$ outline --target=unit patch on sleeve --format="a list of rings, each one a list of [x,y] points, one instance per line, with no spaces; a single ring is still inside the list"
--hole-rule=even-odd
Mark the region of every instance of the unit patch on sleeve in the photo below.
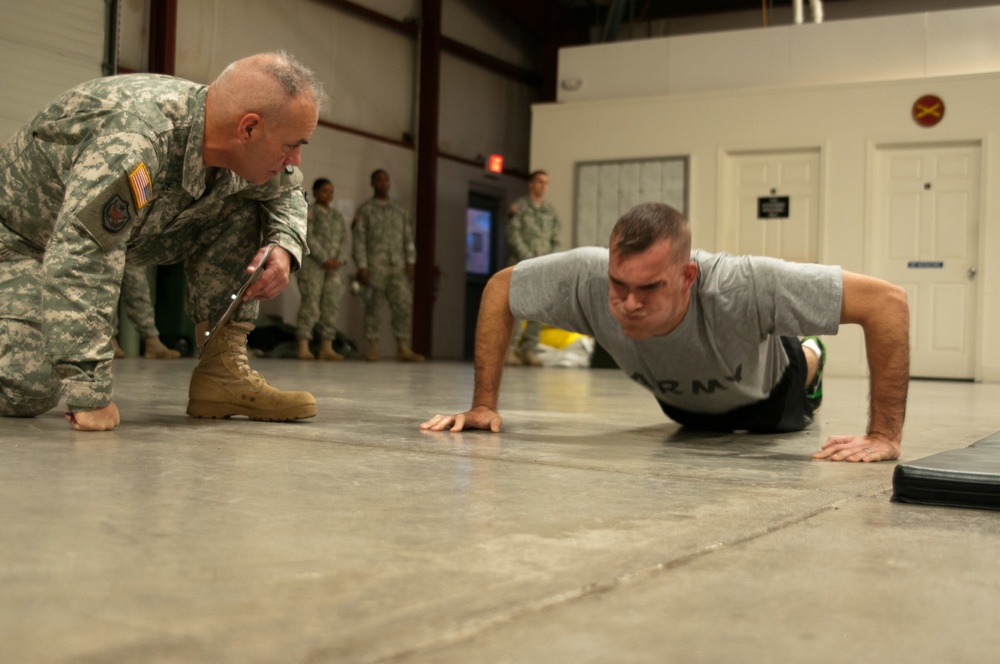
[[[151,182],[145,163],[141,162],[129,175],[129,182],[137,210],[141,210],[152,196]]]
[[[106,230],[112,233],[118,233],[125,227],[130,219],[130,211],[128,205],[120,196],[116,195],[104,206],[103,213],[103,225]]]
[[[134,169],[123,169],[117,179],[106,178],[102,181],[95,182],[87,192],[86,199],[79,201],[76,215],[82,225],[104,251],[108,251],[127,242],[136,223],[141,218],[132,200],[133,192],[129,174]]]

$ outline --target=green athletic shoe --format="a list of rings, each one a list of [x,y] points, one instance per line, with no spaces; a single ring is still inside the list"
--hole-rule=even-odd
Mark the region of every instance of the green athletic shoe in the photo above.
[[[827,356],[827,350],[825,345],[819,337],[813,336],[803,338],[803,342],[810,340],[815,341],[821,350],[818,370],[812,382],[805,387],[807,401],[810,403],[814,411],[818,409],[822,403],[823,393],[823,372]]]

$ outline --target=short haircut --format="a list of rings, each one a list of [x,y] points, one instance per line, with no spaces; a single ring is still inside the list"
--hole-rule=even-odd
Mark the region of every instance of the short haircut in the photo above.
[[[534,180],[537,176],[542,175],[548,175],[546,171],[542,170],[538,170],[531,172],[529,175],[528,181],[530,182]]]
[[[224,117],[238,118],[249,112],[257,113],[264,117],[279,116],[284,110],[289,100],[304,96],[313,101],[320,111],[328,101],[321,82],[315,74],[286,51],[261,53],[238,60],[228,65],[212,84],[219,94],[218,102],[221,106]]]
[[[322,84],[316,75],[288,52],[284,50],[279,50],[273,53],[273,58],[264,60],[262,70],[274,80],[279,83],[290,99],[303,94],[308,94],[312,96],[318,108],[322,108],[327,100]]]
[[[687,261],[691,250],[691,235],[689,222],[681,212],[663,203],[642,203],[628,210],[616,223],[610,235],[611,252],[624,256],[642,253],[659,241],[668,240],[673,243],[674,255],[677,260]]]
[[[378,174],[381,173],[385,173],[388,177],[388,173],[385,169],[379,168],[371,172],[370,181],[373,185],[375,180],[375,179]]]
[[[314,193],[323,186],[328,184],[332,186],[332,182],[328,178],[320,177],[322,178],[317,178],[314,182],[312,186],[312,190]]]

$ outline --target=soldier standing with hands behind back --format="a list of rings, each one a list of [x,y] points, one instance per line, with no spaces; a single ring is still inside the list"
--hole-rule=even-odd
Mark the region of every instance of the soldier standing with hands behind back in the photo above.
[[[507,237],[509,265],[558,251],[560,246],[559,240],[560,224],[554,208],[544,200],[549,181],[546,171],[537,170],[530,174],[528,183],[529,193],[519,199],[511,206],[507,224]],[[540,336],[541,322],[525,320],[522,332],[522,321],[516,321],[513,336],[505,361],[508,366],[524,365],[537,367],[542,365],[535,353]]]
[[[345,358],[333,349],[332,342],[336,335],[336,321],[345,286],[342,267],[347,263],[346,240],[347,229],[344,218],[340,211],[333,207],[334,189],[332,182],[325,178],[318,178],[313,185],[313,202],[309,205],[307,241],[310,253],[303,261],[301,269],[297,274],[297,281],[301,295],[301,303],[297,318],[297,358],[305,360],[315,359],[309,348],[315,325],[319,325],[320,345],[318,353],[319,360],[340,361]]]
[[[353,224],[353,257],[358,269],[357,279],[363,284],[371,287],[371,296],[365,300],[365,330],[369,345],[366,361],[377,361],[380,355],[379,340],[381,325],[380,313],[384,302],[388,300],[392,315],[392,325],[397,344],[396,360],[402,362],[423,362],[425,358],[411,349],[409,341],[413,298],[412,285],[416,256],[414,233],[407,210],[389,198],[390,178],[386,170],[378,169],[370,175],[374,196],[358,208]]]

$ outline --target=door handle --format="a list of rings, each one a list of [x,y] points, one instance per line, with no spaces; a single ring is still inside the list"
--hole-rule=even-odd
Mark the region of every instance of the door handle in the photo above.
[[[977,266],[973,266],[968,269],[967,275],[968,273],[968,275],[969,280],[974,279],[977,273]]]

